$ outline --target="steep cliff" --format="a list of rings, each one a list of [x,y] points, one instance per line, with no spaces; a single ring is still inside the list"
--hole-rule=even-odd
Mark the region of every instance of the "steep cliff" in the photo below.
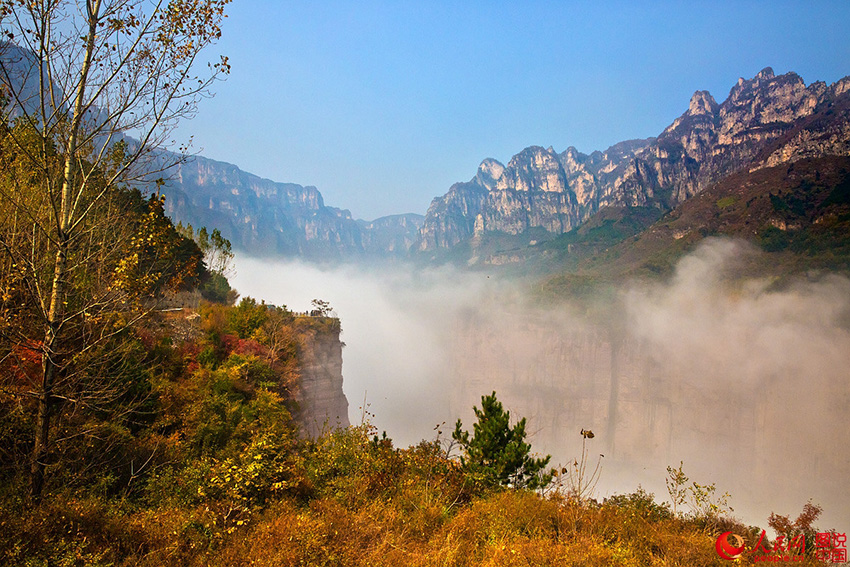
[[[414,240],[418,238],[423,216],[416,214],[393,215],[370,221],[354,220],[349,211],[325,205],[321,194],[315,187],[276,182],[242,171],[235,165],[195,156],[174,168],[162,191],[166,198],[166,211],[172,219],[197,226],[216,227],[238,249],[254,255],[296,257],[317,261],[370,258],[388,258],[406,255]]]
[[[523,247],[573,230],[605,207],[647,207],[667,211],[738,170],[750,170],[826,155],[850,155],[850,77],[829,86],[819,81],[807,86],[794,72],[777,76],[767,67],[750,80],[740,79],[720,105],[707,91],[695,91],[686,111],[655,138],[621,142],[603,151],[584,154],[571,147],[561,153],[534,145],[516,154],[507,165],[485,158],[472,180],[454,184],[445,195],[434,199],[425,215],[396,215],[367,222],[354,220],[348,211],[325,206],[317,188],[269,181],[244,172],[230,164],[199,158],[182,165],[164,190],[169,213],[177,220],[220,228],[236,247],[254,254],[296,256],[314,260],[381,258],[405,258],[410,250],[427,258],[448,254],[471,263],[499,263],[521,259]]]
[[[451,413],[465,418],[474,404],[480,407],[480,396],[495,390],[512,413],[527,417],[535,449],[553,455],[553,464],[571,463],[582,455],[580,429],[591,429],[597,436],[589,445],[589,471],[600,460],[602,475],[597,495],[626,489],[638,482],[655,493],[665,494],[664,467],[682,462],[697,482],[714,481],[722,491],[730,490],[734,504],[764,517],[772,510],[793,508],[813,497],[842,517],[850,513],[841,479],[850,474],[847,446],[834,444],[847,430],[837,421],[850,390],[836,361],[849,362],[846,333],[839,339],[818,330],[805,337],[779,338],[770,326],[742,324],[747,316],[740,316],[726,336],[706,338],[690,329],[693,337],[661,345],[668,329],[651,327],[655,322],[636,324],[590,324],[577,317],[561,318],[553,313],[490,312],[483,317],[460,320],[447,342],[451,349]],[[727,296],[732,306],[772,300],[771,313],[778,314],[782,296],[742,297],[739,290]],[[822,349],[830,361],[821,363],[804,354]],[[798,323],[784,318],[785,330]],[[746,340],[742,340],[738,327],[745,327]],[[813,381],[830,390],[809,387]],[[667,318],[660,325],[676,325]],[[813,364],[821,370],[807,371]]]
[[[481,210],[488,193],[488,188],[479,181],[478,175],[467,183],[455,183],[444,196],[433,200],[427,211],[420,230],[420,235],[415,245],[418,250],[423,251],[440,248],[447,249],[453,247],[471,236],[477,217]],[[488,162],[486,159],[479,168],[479,175]],[[489,160],[492,164],[503,167],[493,160]]]
[[[559,234],[571,230],[599,207],[600,180],[618,170],[618,164],[646,145],[650,140],[636,140],[619,144],[604,152],[595,152],[589,156],[570,148],[562,154],[556,154],[553,149],[534,146],[527,148],[512,158],[507,166],[488,158],[482,162],[475,177],[468,182],[455,184],[445,196],[434,199],[426,214],[415,250],[423,252],[441,248],[450,248],[472,237],[491,232],[518,235],[533,229],[542,229],[550,233]]]
[[[303,317],[297,322],[302,331],[298,354],[300,378],[296,395],[298,406],[296,418],[304,435],[314,437],[331,428],[349,426],[348,402],[343,391],[342,358],[342,347],[339,320],[327,317]]]
[[[698,91],[693,95],[688,110],[661,133],[654,144],[636,156],[623,178],[613,180],[607,196],[609,201],[632,205],[654,205],[671,208],[735,171],[745,167],[752,167],[761,161],[760,155],[769,145],[779,140],[805,118],[814,115],[819,106],[832,100],[841,89],[840,82],[830,87],[818,81],[807,87],[802,78],[792,72],[776,77],[771,68],[766,68],[750,80],[739,79],[724,102],[718,105],[707,91]]]
[[[234,165],[199,157],[195,157],[177,167],[162,191],[166,198],[166,210],[174,220],[199,226],[217,227],[239,249],[258,255],[300,256],[310,259],[322,259],[356,255],[363,252],[360,228],[347,211],[325,206],[321,195],[315,187],[275,182],[244,172]]]

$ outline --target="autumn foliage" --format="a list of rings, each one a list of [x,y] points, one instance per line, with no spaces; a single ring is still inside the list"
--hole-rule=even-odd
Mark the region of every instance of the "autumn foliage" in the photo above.
[[[190,311],[167,312],[149,319],[135,329],[137,390],[145,392],[145,403],[122,419],[102,423],[94,414],[78,425],[98,428],[102,435],[76,448],[78,458],[67,460],[65,468],[51,472],[42,503],[33,508],[26,495],[27,415],[6,397],[0,405],[1,446],[20,448],[6,454],[0,480],[0,564],[125,566],[456,565],[726,565],[714,549],[719,532],[733,529],[753,545],[760,531],[726,519],[677,514],[641,489],[600,502],[559,493],[482,483],[477,472],[446,453],[447,439],[436,438],[402,449],[366,422],[312,439],[300,438],[294,420],[298,342],[315,329],[286,310],[244,298],[236,307],[205,303],[196,319]],[[816,514],[811,510],[796,522],[772,517],[775,526],[809,530]],[[803,565],[819,564],[808,557]]]

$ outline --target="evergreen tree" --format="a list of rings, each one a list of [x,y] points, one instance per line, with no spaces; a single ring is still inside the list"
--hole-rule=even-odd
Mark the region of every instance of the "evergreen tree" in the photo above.
[[[487,484],[531,488],[539,488],[547,485],[552,480],[552,473],[542,473],[551,458],[550,454],[543,458],[535,458],[530,455],[531,445],[525,441],[526,418],[522,418],[511,428],[510,423],[510,414],[497,399],[495,391],[487,396],[482,396],[482,409],[473,408],[478,421],[473,426],[473,434],[463,430],[462,422],[459,418],[452,436],[463,448],[465,455],[461,457],[461,464],[470,476]]]

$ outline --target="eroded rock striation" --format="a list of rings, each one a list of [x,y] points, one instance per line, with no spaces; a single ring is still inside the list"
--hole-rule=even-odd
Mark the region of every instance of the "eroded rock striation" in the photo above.
[[[338,318],[312,318],[312,324],[307,327],[300,342],[299,353],[299,368],[300,376],[296,397],[298,408],[296,415],[302,434],[311,437],[316,437],[331,429],[349,426],[348,409],[348,401],[343,391],[342,356],[342,343],[340,339],[340,327]]]

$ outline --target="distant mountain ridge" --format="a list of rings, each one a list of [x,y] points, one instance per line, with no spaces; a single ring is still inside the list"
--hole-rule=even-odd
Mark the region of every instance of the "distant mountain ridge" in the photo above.
[[[483,160],[472,180],[454,184],[447,193],[434,199],[424,217],[416,214],[394,215],[370,221],[354,220],[349,211],[327,206],[316,187],[269,181],[245,172],[231,164],[198,157],[180,165],[164,189],[168,212],[178,221],[217,227],[239,249],[254,255],[296,257],[317,261],[417,258],[426,261],[450,260],[471,265],[507,264],[524,255],[504,254],[505,248],[523,248],[574,230],[608,207],[636,207],[668,211],[736,171],[757,169],[809,158],[850,155],[849,77],[830,85],[818,81],[807,86],[795,72],[777,76],[769,66],[749,80],[739,79],[721,104],[706,91],[695,91],[685,112],[656,137],[620,142],[603,151],[585,154],[571,147],[558,154],[552,147],[531,146],[518,153],[505,165],[491,158]],[[660,216],[641,213],[637,217],[649,219]]]
[[[166,211],[175,220],[195,225],[219,228],[237,249],[259,256],[285,256],[319,260],[364,259],[405,254],[418,232],[423,216],[413,214],[389,216],[370,222],[354,220],[349,211],[325,205],[321,193],[313,186],[274,182],[243,171],[233,164],[196,156],[177,166],[161,191],[166,197]]]

